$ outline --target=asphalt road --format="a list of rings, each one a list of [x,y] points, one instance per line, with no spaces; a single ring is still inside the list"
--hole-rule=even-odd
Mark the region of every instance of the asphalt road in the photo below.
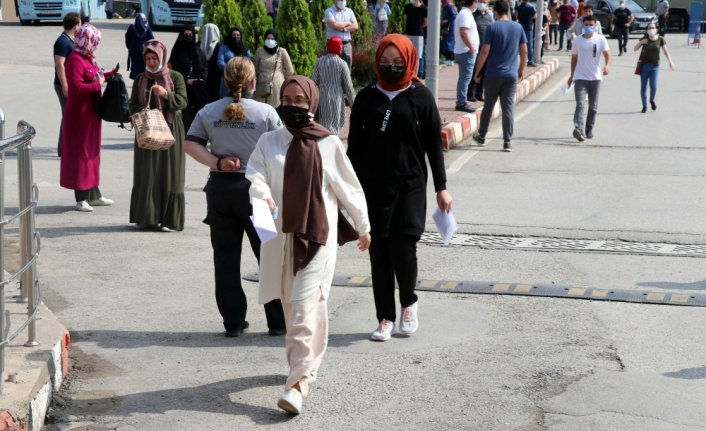
[[[59,107],[51,83],[51,46],[58,28],[0,25],[0,103],[11,125],[23,118],[36,126],[34,173],[41,192],[36,225],[43,236],[39,273],[46,296],[45,302],[71,330],[73,369],[65,391],[66,405],[56,411],[59,422],[47,429],[198,430],[300,429],[305,430],[691,430],[706,429],[705,352],[702,330],[706,323],[703,308],[558,299],[420,292],[420,331],[412,337],[372,344],[367,337],[376,325],[370,288],[336,287],[331,291],[331,344],[302,416],[291,418],[275,407],[287,371],[283,339],[268,337],[262,309],[256,303],[256,283],[244,282],[250,302],[250,332],[237,339],[224,339],[213,295],[213,277],[203,191],[207,170],[189,159],[186,177],[186,229],[180,233],[137,232],[127,223],[132,172],[132,139],[130,133],[104,123],[101,190],[117,204],[88,214],[73,211],[73,193],[58,186],[59,161],[55,154]],[[580,144],[571,137],[574,101],[559,90],[566,79],[568,55],[559,52],[563,68],[536,93],[518,106],[513,153],[501,153],[498,123],[491,127],[488,147],[463,146],[447,153],[449,184],[460,232],[487,235],[706,244],[703,105],[706,88],[706,50],[684,47],[685,35],[667,36],[678,71],[661,70],[657,112],[641,113],[634,53],[614,58],[613,70],[603,83],[594,139]],[[549,252],[419,244],[420,277],[430,279],[563,284],[587,287],[704,293],[704,258],[556,251]],[[108,67],[126,60],[122,40],[127,23],[96,23],[104,32],[97,62]],[[337,274],[368,275],[367,256],[348,245],[340,250]],[[6,168],[7,187],[13,191],[17,171],[11,157]],[[253,255],[244,249],[243,272],[257,270]],[[156,33],[172,44],[176,34]]]

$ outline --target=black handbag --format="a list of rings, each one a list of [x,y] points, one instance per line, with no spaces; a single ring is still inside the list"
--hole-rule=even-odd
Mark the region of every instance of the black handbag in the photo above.
[[[120,123],[120,127],[125,128],[124,123],[130,123],[129,102],[129,97],[126,85],[121,75],[115,75],[106,79],[106,88],[96,104],[96,112],[101,119],[107,122]]]

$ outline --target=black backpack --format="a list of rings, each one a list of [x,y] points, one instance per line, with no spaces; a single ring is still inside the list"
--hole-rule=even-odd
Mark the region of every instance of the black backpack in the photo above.
[[[120,127],[125,128],[124,123],[130,123],[129,104],[129,97],[126,85],[121,75],[116,75],[107,79],[106,88],[96,106],[96,112],[101,119],[107,122],[120,123]]]

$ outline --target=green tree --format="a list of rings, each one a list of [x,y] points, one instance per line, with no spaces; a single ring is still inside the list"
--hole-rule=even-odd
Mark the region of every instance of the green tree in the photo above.
[[[239,4],[234,0],[204,0],[204,23],[213,23],[220,29],[222,39],[225,36],[230,28],[235,25],[240,25],[243,21],[243,15]]]
[[[294,67],[295,73],[307,76],[311,76],[313,71],[313,67],[317,59],[316,54],[316,37],[309,10],[306,0],[282,0],[277,18],[277,25],[280,43],[289,53]]]
[[[323,47],[325,45],[326,35],[325,12],[326,9],[331,6],[331,0],[312,0],[311,7],[311,17],[315,32],[316,38],[318,42],[317,44],[319,48]]]
[[[353,11],[359,26],[358,30],[352,33],[354,45],[361,46],[368,46],[371,44],[373,36],[373,25],[371,17],[367,10],[367,5],[366,0],[350,0],[350,4],[349,6]]]
[[[241,27],[243,31],[242,35],[244,44],[250,49],[253,55],[259,46],[264,43],[264,33],[268,30],[273,28],[272,18],[267,13],[266,7],[263,0],[242,0],[241,4],[242,16]]]
[[[408,5],[408,0],[391,0],[390,4],[391,12],[391,17],[388,18],[388,33],[398,33],[402,34],[404,30],[404,8],[407,3]]]

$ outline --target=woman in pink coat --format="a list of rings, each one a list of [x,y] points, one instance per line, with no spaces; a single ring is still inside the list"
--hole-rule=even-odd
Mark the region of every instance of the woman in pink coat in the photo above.
[[[94,98],[100,98],[101,88],[107,78],[118,72],[116,70],[104,74],[95,61],[93,54],[99,44],[102,33],[90,24],[84,24],[75,32],[75,49],[65,60],[65,68],[68,87],[67,101],[62,126],[62,151],[60,175],[60,185],[65,188],[75,190],[76,211],[89,212],[93,211],[93,206],[102,206],[111,205],[113,201],[102,196],[98,188],[100,175],[101,128],[103,122],[94,111]]]

